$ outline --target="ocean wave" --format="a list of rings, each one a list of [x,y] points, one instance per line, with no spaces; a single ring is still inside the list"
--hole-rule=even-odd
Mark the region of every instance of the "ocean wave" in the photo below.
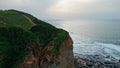
[[[81,37],[73,33],[72,33],[70,34],[73,39],[74,43],[74,50],[73,48],[74,53],[76,53],[86,55],[108,55],[108,54],[116,58],[116,59],[120,59],[120,46],[118,45],[113,44],[109,43],[100,43],[102,42],[92,41],[87,39],[87,41],[84,39],[85,40],[81,39]]]
[[[96,44],[97,44],[104,47],[105,48],[105,52],[108,53],[114,57],[118,59],[120,59],[120,46],[118,45],[106,43],[100,43],[96,42]]]

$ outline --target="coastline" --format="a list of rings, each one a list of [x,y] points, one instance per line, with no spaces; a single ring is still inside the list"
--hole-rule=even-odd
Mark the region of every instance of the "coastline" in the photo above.
[[[92,32],[97,31],[99,30],[95,30],[91,29],[87,31],[91,31],[90,32],[82,33],[85,32],[85,30],[83,29],[90,28],[85,24],[90,24],[83,21],[81,22],[82,21],[78,21],[74,20],[76,21],[61,21],[55,22],[57,21],[53,22],[54,21],[50,22],[50,23],[57,27],[65,29],[67,31],[68,31],[74,42],[73,47],[74,47],[73,50],[75,58],[76,61],[76,56],[78,60],[79,58],[82,59],[82,58],[88,60],[87,59],[90,57],[92,58],[90,62],[92,63],[92,61],[99,60],[103,60],[101,61],[96,61],[98,63],[99,63],[104,66],[103,63],[103,61],[109,62],[114,66],[115,64],[115,67],[106,67],[109,68],[119,68],[120,66],[119,59],[120,61],[120,46],[119,42],[120,40],[116,39],[110,41],[112,42],[103,41],[106,40],[107,40],[107,39],[102,38],[104,39],[100,39],[100,37],[99,39],[99,35],[104,36],[106,36],[104,37],[109,39],[108,40],[109,40],[114,38],[114,37],[116,38],[117,36],[113,36],[113,37],[106,35],[106,32],[101,30],[99,31],[103,32],[103,34],[99,33],[101,34],[94,33],[96,34],[89,33]],[[95,37],[95,36],[98,37],[99,41],[98,42],[96,38],[94,39],[91,38],[91,36]],[[88,21],[89,22],[92,24],[96,23],[98,21],[94,22]],[[108,31],[112,34],[113,33],[118,33],[113,31]],[[101,25],[100,23],[102,22],[98,23],[99,25],[96,26],[101,26],[103,25],[103,22]],[[99,68],[99,67],[96,67],[95,66],[95,62],[93,64],[94,67],[93,68]],[[105,25],[103,26],[108,26],[108,24],[104,24]],[[90,27],[95,27],[91,25],[90,25]],[[77,67],[80,68],[85,68],[83,67]],[[76,24],[72,24],[75,22],[76,22]],[[105,23],[106,23],[110,22],[108,21],[106,22]],[[84,34],[87,36],[82,35]],[[81,56],[82,56],[84,57],[81,58]],[[80,28],[80,29],[77,28],[81,27]],[[100,68],[102,68],[104,67],[100,67]],[[102,27],[105,28],[107,27]],[[116,28],[111,28],[114,29]],[[112,22],[111,24],[113,24]],[[79,33],[80,31],[81,33]],[[86,58],[87,56],[88,58]],[[85,61],[87,62],[89,61]],[[113,62],[114,60],[114,64]],[[79,65],[78,63],[77,65]],[[91,68],[90,66],[89,68]],[[81,24],[78,24],[79,23]],[[86,28],[83,28],[84,27]],[[89,36],[90,34],[90,37]],[[117,43],[114,43],[115,42]]]
[[[70,33],[70,34],[74,41],[74,50],[73,48],[74,52],[74,59],[75,67],[78,68],[120,68],[120,57],[118,56],[116,56],[110,52],[110,50],[112,51],[117,50],[117,46],[115,45],[110,44],[106,44],[95,42],[89,43],[81,41],[78,36]],[[112,49],[112,47],[116,47],[116,49]]]
[[[86,55],[78,54],[74,53],[74,59],[75,67],[78,68],[120,68],[120,60],[116,59],[110,55],[105,55],[107,56],[101,55]]]

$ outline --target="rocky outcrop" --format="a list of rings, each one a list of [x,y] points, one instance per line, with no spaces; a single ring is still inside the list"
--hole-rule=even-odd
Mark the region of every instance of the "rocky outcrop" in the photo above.
[[[62,43],[59,50],[60,54],[61,55],[59,55],[54,59],[55,61],[55,63],[51,65],[49,65],[49,68],[74,68],[74,62],[73,49],[73,45],[72,45],[73,43],[72,39],[70,37]]]
[[[19,65],[19,68],[74,68],[74,63],[73,48],[73,42],[70,36],[67,36],[69,37],[65,40],[64,41],[60,46],[58,52],[59,50],[59,54],[57,55],[53,53],[52,53],[49,51],[55,47],[55,46],[53,42],[52,41],[50,42],[43,48],[39,42],[33,43],[29,49],[30,49],[30,52],[26,57],[24,61],[24,62]]]
[[[97,55],[85,55],[79,54],[81,55],[76,55],[74,59],[75,67],[78,68],[120,68],[120,61],[116,59],[111,56],[107,55],[109,56]]]

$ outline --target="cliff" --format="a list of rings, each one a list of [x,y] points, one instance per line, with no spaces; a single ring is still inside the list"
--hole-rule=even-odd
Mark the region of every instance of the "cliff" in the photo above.
[[[44,49],[40,48],[42,46],[38,43],[37,42],[32,44],[30,50],[31,48],[30,52],[26,57],[23,63],[20,64],[19,68],[74,68],[74,62],[73,64],[74,60],[73,53],[72,48],[73,50],[72,44],[72,40],[69,36],[66,40],[64,40],[60,46],[59,51],[59,55],[57,55],[53,53],[50,52],[51,49],[55,47],[55,46],[53,42],[48,43],[46,47]]]
[[[14,10],[1,10],[0,13],[0,68],[74,68],[74,64],[73,47],[73,42],[67,31],[60,29],[57,28],[43,21],[39,20],[31,15],[26,13]]]

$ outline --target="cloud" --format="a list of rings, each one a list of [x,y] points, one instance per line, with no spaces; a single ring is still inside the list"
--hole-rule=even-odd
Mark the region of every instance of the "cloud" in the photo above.
[[[48,7],[57,2],[55,1],[57,0],[1,0],[0,3],[0,8],[1,10],[8,9],[14,9],[22,11],[27,12],[39,18],[49,18],[48,14],[50,13],[48,12],[47,11]]]
[[[82,17],[103,17],[104,19],[104,16],[109,17],[109,16],[120,17],[120,6],[119,8],[120,4],[119,5],[120,1],[120,0],[1,0],[0,5],[0,9],[15,9],[24,11],[32,14],[39,18],[71,18],[76,17],[74,18],[79,17],[77,18]]]
[[[65,14],[69,14],[80,13],[87,11],[85,9],[88,7],[90,7],[88,6],[92,4],[96,1],[94,0],[61,0],[59,1],[55,4],[51,6],[48,10],[51,12],[58,14],[63,14],[61,13]]]
[[[100,18],[104,17],[102,18],[107,17],[105,18],[109,17],[107,18],[111,17],[109,16],[120,17],[116,15],[120,15],[120,6],[119,8],[120,4],[119,5],[120,1],[120,0],[113,0],[115,1],[111,0],[62,0],[58,1],[55,5],[54,3],[51,7],[50,5],[50,8],[47,10],[51,12],[51,14],[61,16],[67,16],[68,18],[73,17],[86,17],[84,16],[89,17],[97,17],[99,18],[102,17]]]
[[[63,12],[68,13],[74,13],[72,14],[81,13],[89,13],[96,12],[94,13],[99,12],[104,12],[102,13],[107,12],[112,12],[120,10],[118,9],[119,7],[117,6],[120,6],[117,2],[109,0],[103,0],[105,1],[101,0],[100,1],[90,0],[84,0],[86,1],[82,0],[59,0],[61,1],[57,1],[59,2],[55,4],[50,7],[49,10],[53,12],[54,14],[54,12],[57,13],[57,12],[60,13],[65,13]]]

